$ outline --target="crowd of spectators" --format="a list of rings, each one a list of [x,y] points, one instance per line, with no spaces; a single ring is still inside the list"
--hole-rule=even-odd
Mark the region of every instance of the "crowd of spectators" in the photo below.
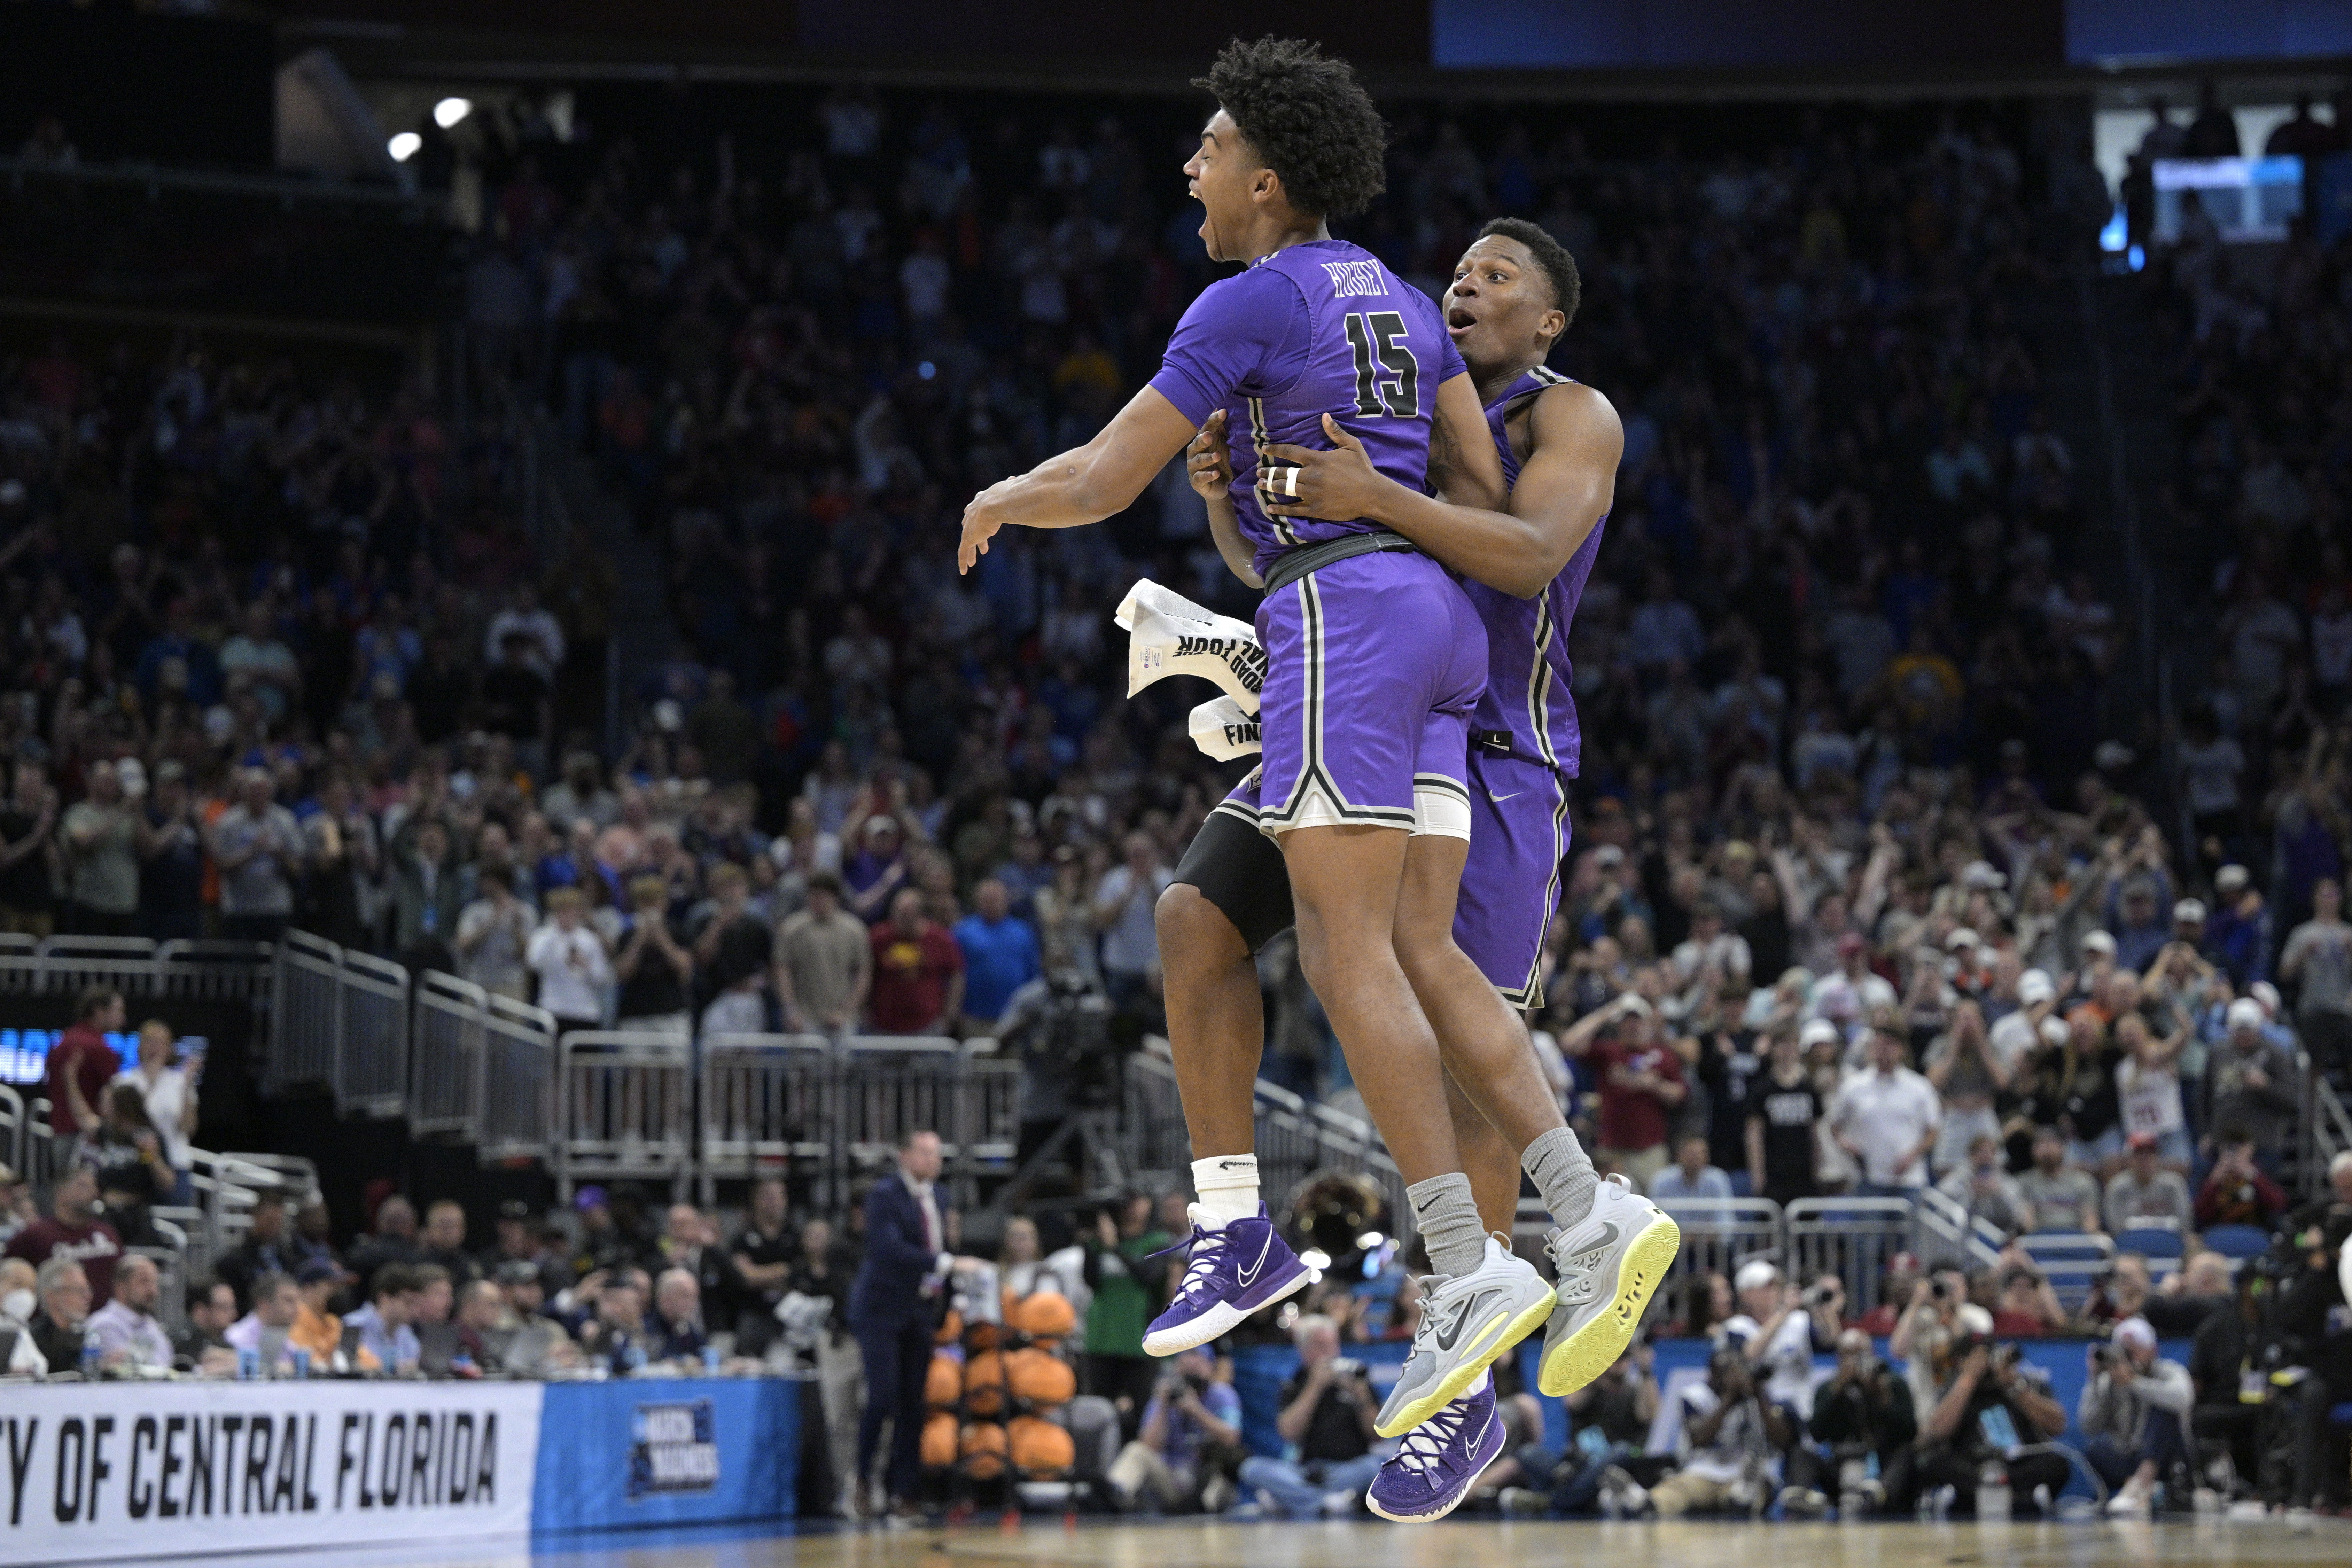
[[[0,589],[7,599],[0,925],[15,931],[272,936],[292,922],[541,1004],[568,1026],[983,1035],[1051,985],[1102,994],[1136,1033],[1157,1016],[1151,903],[1224,779],[1184,738],[1184,692],[1125,697],[1108,606],[1141,574],[1242,609],[1180,472],[1106,528],[1007,537],[964,579],[945,547],[964,495],[1097,429],[1207,274],[1174,171],[1195,127],[1148,112],[1080,128],[1024,100],[946,101],[839,89],[765,168],[699,148],[661,169],[625,134],[503,157],[465,286],[473,370],[547,404],[661,551],[681,639],[614,755],[573,723],[614,588],[588,560],[534,562],[512,518],[513,453],[445,425],[415,386],[375,396],[178,346],[154,364],[57,346],[0,366]],[[2070,203],[2088,154],[1998,109],[1916,124],[1815,114],[1737,153],[1592,145],[1565,117],[1475,125],[1398,103],[1389,195],[1350,234],[1433,291],[1484,216],[1534,216],[1580,256],[1585,304],[1557,363],[1618,403],[1628,441],[1603,550],[1570,637],[1584,745],[1570,861],[1534,1036],[1596,1158],[1664,1195],[1916,1195],[1931,1184],[2000,1232],[2169,1230],[2195,1258],[2163,1289],[2123,1261],[2089,1313],[2131,1365],[2168,1299],[2221,1300],[2197,1237],[2237,1226],[2332,1248],[2330,1211],[2285,1211],[2305,1077],[2352,1070],[2352,932],[2340,913],[2348,735],[2321,654],[2343,620],[2341,260],[2298,240],[2266,298],[2196,240],[2158,264],[2179,305],[2193,503],[2229,520],[2227,652],[2169,754],[2108,696],[2127,634],[2105,584],[2024,302],[2088,253]],[[592,1191],[552,1229],[520,1213],[486,1258],[467,1251],[463,1210],[387,1198],[339,1256],[325,1215],[275,1215],[188,1296],[190,1367],[317,1361],[389,1374],[638,1367],[762,1347],[782,1290],[843,1300],[865,1211],[785,1235],[779,1195],[757,1197],[747,1250],[692,1207],[651,1222]],[[1657,1393],[1638,1356],[1586,1399],[1605,1444],[1546,1458],[1516,1390],[1513,1494],[1631,1512],[1843,1496],[1843,1444],[1908,1456],[1911,1491],[1969,1490],[1985,1408],[2047,1434],[2053,1406],[1990,1342],[2073,1323],[2020,1251],[1990,1275],[1890,1293],[1901,1377],[1783,1280],[1704,1282],[1683,1325],[1726,1340],[1705,1382],[1681,1393],[1688,1461],[1628,1451]],[[1181,1221],[1138,1197],[1052,1259],[1012,1258],[1081,1304],[1083,1370],[1129,1427],[1124,1494],[1297,1512],[1349,1507],[1371,1445],[1349,1341],[1411,1334],[1414,1286],[1310,1302],[1279,1422],[1293,1456],[1214,1481],[1234,1415],[1215,1363],[1158,1372],[1139,1348]],[[35,1275],[8,1363],[152,1358],[152,1292],[92,1206],[100,1182],[173,1179],[173,1110],[110,1072],[68,1094],[89,1156],[11,1241]],[[1271,1071],[1303,1092],[1345,1101],[1346,1068],[1281,949],[1266,954]],[[2096,1416],[2126,1488],[2169,1480],[2181,1431],[2116,1398],[2112,1357]],[[1845,1359],[1824,1407],[1808,1413],[1783,1363],[1795,1334]]]

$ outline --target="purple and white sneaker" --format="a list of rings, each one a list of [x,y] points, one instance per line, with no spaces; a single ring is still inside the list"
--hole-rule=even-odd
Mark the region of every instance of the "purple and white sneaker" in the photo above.
[[[1164,1251],[1191,1248],[1184,1278],[1169,1307],[1151,1323],[1142,1345],[1150,1355],[1166,1357],[1208,1343],[1226,1334],[1250,1314],[1286,1299],[1309,1284],[1315,1276],[1282,1239],[1261,1201],[1256,1215],[1227,1222],[1221,1230],[1203,1227],[1203,1211],[1195,1204],[1189,1211],[1194,1226],[1188,1240]]]
[[[1396,1452],[1381,1465],[1366,1495],[1366,1506],[1378,1516],[1399,1522],[1430,1522],[1444,1518],[1462,1502],[1478,1476],[1502,1454],[1507,1431],[1498,1414],[1492,1379],[1488,1377],[1474,1391],[1444,1406],[1436,1415],[1407,1434]]]

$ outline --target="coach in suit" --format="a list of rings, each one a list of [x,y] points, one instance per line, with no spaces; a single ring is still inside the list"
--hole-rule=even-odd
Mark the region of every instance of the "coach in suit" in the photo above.
[[[925,1412],[925,1383],[944,1281],[955,1260],[946,1249],[944,1218],[932,1188],[942,1163],[940,1140],[933,1131],[908,1132],[899,1150],[898,1176],[878,1181],[866,1195],[865,1255],[850,1292],[849,1321],[863,1359],[867,1394],[857,1437],[858,1482],[870,1479],[883,1422],[895,1425],[887,1482],[891,1502],[903,1505],[911,1497],[919,1473],[919,1436]]]

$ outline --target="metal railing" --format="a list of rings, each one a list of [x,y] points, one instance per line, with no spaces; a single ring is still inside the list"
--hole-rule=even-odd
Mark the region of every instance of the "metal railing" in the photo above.
[[[673,1034],[638,1031],[576,1031],[563,1034],[557,1047],[556,1120],[552,1140],[552,1160],[560,1194],[567,1203],[581,1182],[622,1179],[667,1180],[675,1198],[683,1196],[693,1163],[692,1122],[693,1054],[690,1043]]]
[[[1824,1274],[1836,1274],[1843,1283],[1850,1311],[1865,1312],[1879,1304],[1880,1286],[1887,1261],[1898,1251],[1917,1249],[1919,1212],[1906,1198],[1819,1197],[1792,1200],[1783,1214],[1788,1270],[1791,1279],[1810,1280]]]
[[[1916,1238],[1913,1246],[1927,1267],[1956,1266],[1967,1270],[1996,1265],[2006,1234],[1979,1216],[1972,1215],[1965,1204],[1931,1185],[1918,1189],[1915,1207]]]
[[[476,1145],[482,1162],[543,1159],[550,1153],[556,1117],[556,1018],[543,1009],[491,993],[482,1024],[473,1105]]]
[[[434,970],[417,979],[413,996],[409,1061],[408,1120],[414,1133],[449,1133],[463,1142],[478,1138],[483,1040],[488,1016],[488,994],[478,984]]]
[[[2336,1156],[2352,1148],[2352,1115],[2333,1083],[2320,1071],[2314,1069],[2306,1061],[2304,1069],[2305,1086],[2305,1156],[2301,1185],[2306,1194],[2316,1195],[2326,1189],[2329,1165]]]
[[[1720,1273],[1727,1279],[1735,1276],[1740,1265],[1757,1258],[1780,1265],[1782,1261],[1782,1207],[1772,1200],[1759,1197],[1696,1198],[1663,1200],[1658,1205],[1675,1221],[1681,1233],[1681,1245],[1668,1279],[1677,1286],[1692,1273]]]
[[[35,942],[20,934],[0,937],[0,994],[74,995],[87,987],[103,984],[120,991],[131,1001],[179,999],[265,1002],[270,994],[272,943],[79,936],[52,937]]]

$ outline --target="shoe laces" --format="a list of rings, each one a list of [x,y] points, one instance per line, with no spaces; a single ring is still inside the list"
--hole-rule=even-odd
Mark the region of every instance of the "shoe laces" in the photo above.
[[[1173,1299],[1181,1300],[1209,1287],[1223,1258],[1229,1243],[1227,1231],[1209,1232],[1195,1223],[1189,1237],[1146,1256],[1156,1258],[1189,1249],[1187,1268]]]
[[[1442,1468],[1447,1449],[1461,1436],[1471,1410],[1471,1402],[1459,1398],[1441,1409],[1435,1415],[1406,1435],[1393,1457],[1395,1461],[1409,1471],[1426,1476]]]

